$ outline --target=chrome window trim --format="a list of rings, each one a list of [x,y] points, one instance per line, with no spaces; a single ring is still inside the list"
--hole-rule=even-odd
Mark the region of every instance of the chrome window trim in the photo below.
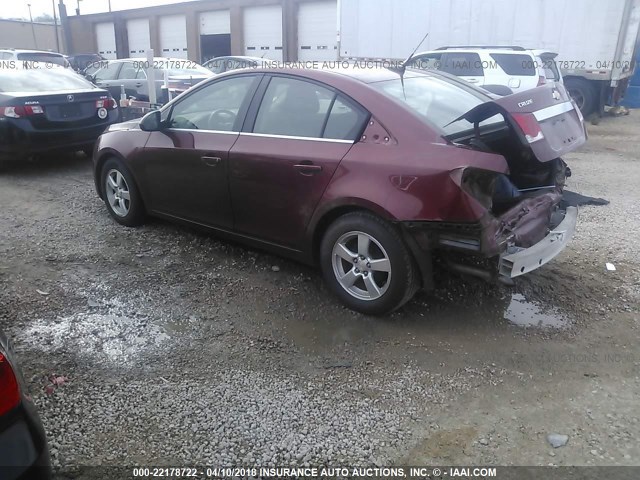
[[[250,136],[266,138],[291,139],[289,140],[301,140],[321,142],[326,142],[346,144],[353,144],[356,142],[352,140],[335,139],[325,138],[310,137],[290,136],[286,135],[266,134],[247,132],[241,132],[240,135],[243,136]]]
[[[190,129],[173,127],[169,127],[168,130],[180,131],[193,132],[211,133],[222,134],[233,135],[237,135],[241,132],[235,131],[220,131],[216,130],[198,129]]]

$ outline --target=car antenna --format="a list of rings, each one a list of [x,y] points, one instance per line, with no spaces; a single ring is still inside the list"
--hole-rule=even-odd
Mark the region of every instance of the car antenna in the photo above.
[[[389,67],[389,70],[399,74],[405,99],[406,99],[406,96],[404,82],[404,75],[406,71],[407,66],[429,35],[429,31],[426,34],[407,59],[402,62],[399,66],[395,66]]]

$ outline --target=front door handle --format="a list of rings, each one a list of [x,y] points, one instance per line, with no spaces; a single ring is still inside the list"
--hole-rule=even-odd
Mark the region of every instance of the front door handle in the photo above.
[[[202,156],[201,158],[205,165],[214,167],[220,164],[222,160],[220,157],[206,156]]]
[[[294,168],[299,171],[302,175],[309,176],[322,171],[322,166],[318,165],[315,165],[311,163],[306,163],[302,164],[298,164],[294,165]]]

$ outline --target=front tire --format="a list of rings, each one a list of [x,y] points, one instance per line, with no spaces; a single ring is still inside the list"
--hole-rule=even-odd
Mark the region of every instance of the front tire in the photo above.
[[[340,217],[330,225],[324,235],[320,248],[320,261],[324,278],[332,290],[349,308],[365,314],[380,315],[389,313],[399,308],[412,298],[418,287],[417,271],[415,262],[396,228],[387,222],[367,212],[354,212]]]
[[[101,186],[103,193],[103,199],[111,216],[119,223],[126,226],[133,227],[141,225],[144,221],[145,213],[143,203],[136,184],[130,172],[122,161],[115,158],[106,161],[102,169],[101,176]]]

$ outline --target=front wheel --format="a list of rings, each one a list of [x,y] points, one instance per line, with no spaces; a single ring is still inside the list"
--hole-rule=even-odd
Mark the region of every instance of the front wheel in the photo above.
[[[122,161],[112,158],[105,162],[101,174],[101,181],[103,192],[103,198],[110,214],[117,222],[123,225],[132,227],[141,225],[143,223],[145,214],[142,200],[134,180],[131,174]]]
[[[320,261],[325,280],[337,296],[350,308],[362,313],[376,315],[385,314],[395,310],[411,299],[418,287],[416,266],[406,246],[397,230],[389,223],[367,212],[356,212],[342,216],[329,226],[323,238],[320,249]]]

